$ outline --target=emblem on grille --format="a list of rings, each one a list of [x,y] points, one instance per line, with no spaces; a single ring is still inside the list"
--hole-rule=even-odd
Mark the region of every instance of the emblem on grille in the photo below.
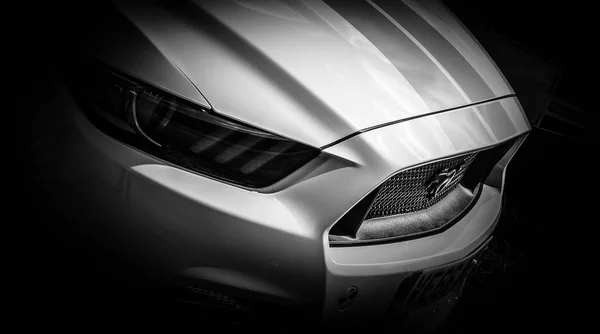
[[[452,167],[447,167],[442,169],[435,172],[432,177],[427,180],[424,185],[426,189],[426,197],[429,201],[449,186],[455,183],[455,181],[462,175],[461,171],[464,169],[466,164],[463,162]]]

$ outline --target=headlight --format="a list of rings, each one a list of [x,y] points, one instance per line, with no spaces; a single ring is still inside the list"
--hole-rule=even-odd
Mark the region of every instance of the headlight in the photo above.
[[[89,66],[86,71],[78,71],[78,75],[70,76],[70,86],[86,105],[82,109],[97,126],[109,134],[152,155],[190,170],[194,171],[247,187],[260,188],[268,186],[280,180],[319,155],[320,150],[267,132],[227,118],[158,89],[124,74],[101,66]]]

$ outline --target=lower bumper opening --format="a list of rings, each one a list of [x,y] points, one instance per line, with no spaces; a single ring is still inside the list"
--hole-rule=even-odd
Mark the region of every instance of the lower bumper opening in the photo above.
[[[234,288],[209,283],[205,284],[190,286],[191,285],[173,287],[169,289],[168,298],[187,314],[192,317],[213,322],[217,321],[228,329],[237,327],[241,328],[256,329],[263,331],[292,332],[300,331],[305,332],[319,327],[321,319],[321,305],[305,305],[272,299],[246,291],[240,291]]]
[[[386,314],[386,317],[405,317],[411,312],[417,309],[427,307],[435,303],[455,291],[460,294],[465,281],[468,277],[473,269],[478,265],[483,255],[487,250],[490,243],[493,237],[489,237],[481,246],[464,258],[449,264],[444,265],[439,267],[415,272],[403,280],[399,285]]]

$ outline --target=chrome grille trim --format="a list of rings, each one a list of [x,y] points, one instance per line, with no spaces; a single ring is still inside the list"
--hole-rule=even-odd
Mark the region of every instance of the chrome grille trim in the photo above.
[[[437,203],[457,187],[464,175],[479,152],[476,152],[437,161],[402,171],[392,176],[382,184],[371,208],[365,218],[365,220],[414,212],[423,210]],[[427,182],[434,176],[446,168],[451,168],[461,165],[457,177],[453,177],[450,183],[428,200]]]

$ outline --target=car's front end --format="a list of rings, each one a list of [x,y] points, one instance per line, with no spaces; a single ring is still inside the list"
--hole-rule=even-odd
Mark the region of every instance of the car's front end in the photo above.
[[[181,290],[181,300],[235,309],[251,308],[244,300],[259,300],[278,305],[306,306],[330,324],[395,317],[429,311],[454,303],[469,272],[492,237],[501,212],[506,167],[531,129],[516,97],[491,60],[456,19],[440,3],[403,3],[375,1],[219,2],[198,1],[189,3],[129,2],[103,7],[104,19],[95,23],[85,44],[84,60],[70,63],[61,95],[60,126],[53,127],[64,145],[51,146],[55,156],[42,161],[47,173],[55,172],[93,212],[96,229],[133,264]]]

